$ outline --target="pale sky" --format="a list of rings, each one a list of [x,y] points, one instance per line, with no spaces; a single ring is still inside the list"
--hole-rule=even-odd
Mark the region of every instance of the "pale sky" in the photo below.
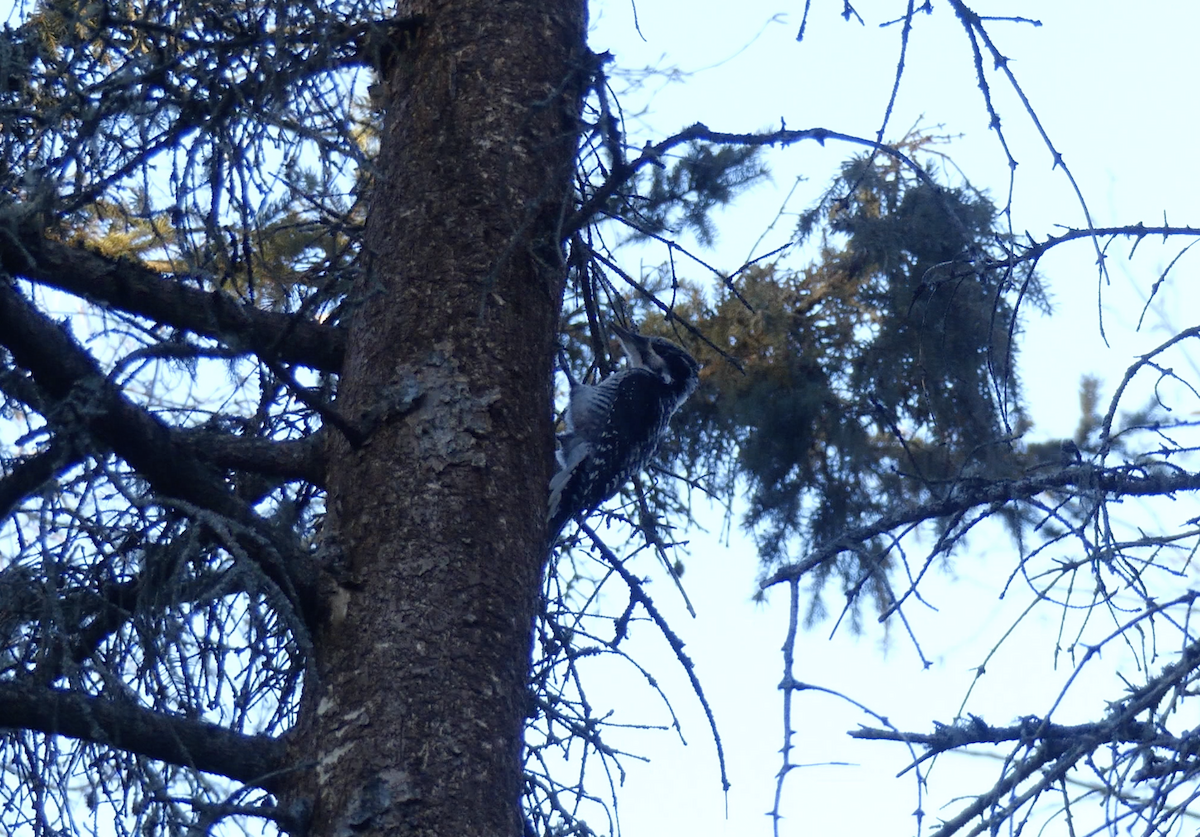
[[[1190,158],[1200,134],[1195,88],[1200,3],[1184,0],[1131,3],[1126,0],[1013,0],[974,4],[980,12],[1038,18],[1042,27],[996,22],[990,28],[1038,114],[1081,186],[1096,225],[1144,222],[1200,225],[1198,167]],[[757,566],[753,546],[735,525],[729,544],[719,543],[720,513],[714,510],[708,533],[694,530],[684,581],[698,616],[691,620],[670,585],[646,562],[636,569],[655,576],[650,590],[685,642],[712,703],[724,741],[732,790],[724,797],[708,728],[675,660],[649,626],[634,625],[630,642],[673,700],[688,747],[670,733],[634,731],[614,742],[653,761],[624,760],[629,774],[618,800],[624,837],[768,835],[782,732],[780,682],[787,609],[786,590],[774,590],[765,605],[752,604]],[[904,13],[904,1],[853,0],[866,25],[841,20],[842,0],[812,0],[806,40],[795,42],[805,0],[641,0],[635,5],[643,40],[633,28],[634,5],[626,0],[593,2],[591,48],[611,51],[625,70],[658,63],[695,73],[657,91],[633,141],[659,140],[696,121],[727,131],[818,127],[873,138],[892,88],[901,27],[877,25]],[[980,663],[1029,602],[1029,589],[1018,586],[1001,602],[995,589],[1016,561],[1001,534],[991,542],[976,541],[924,589],[935,611],[912,606],[907,612],[932,667],[925,670],[898,625],[887,635],[873,624],[861,638],[820,625],[798,642],[796,674],[801,680],[836,689],[886,715],[900,729],[929,732],[933,719],[952,721]],[[1146,240],[1131,265],[1114,264],[1105,309],[1109,346],[1098,335],[1094,254],[1086,242],[1065,245],[1041,263],[1058,312],[1051,320],[1031,320],[1021,350],[1027,401],[1035,422],[1033,439],[1070,436],[1078,417],[1077,388],[1081,374],[1101,374],[1107,396],[1134,354],[1163,339],[1153,317],[1138,335],[1131,332],[1143,294],[1179,249]],[[914,835],[917,799],[912,774],[894,778],[910,759],[901,744],[854,742],[844,732],[875,721],[831,696],[807,693],[794,699],[796,762],[814,765],[793,771],[784,787],[782,835]],[[970,180],[1003,204],[1009,173],[976,87],[970,49],[945,0],[933,0],[934,14],[918,15],[909,47],[906,72],[886,139],[895,139],[915,123],[963,136],[946,149]],[[1050,652],[1060,610],[1025,621],[992,661],[966,708],[996,725],[1050,708],[1072,666],[1063,658],[1055,672]],[[831,143],[799,145],[771,156],[774,183],[755,190],[722,216],[717,251],[704,256],[729,270],[741,263],[798,175],[807,178],[791,207],[801,211],[821,191],[840,162],[860,149]],[[993,89],[1010,146],[1019,163],[1014,198],[1014,226],[1041,239],[1058,224],[1084,226],[1083,211],[1012,92],[993,76]],[[668,715],[629,671],[598,664],[592,669],[591,698],[599,707],[610,701],[624,723],[665,723]],[[947,756],[932,771],[925,834],[942,811],[957,812],[954,796],[986,790],[997,765],[983,757]],[[1175,328],[1196,325],[1195,259],[1189,255],[1178,264],[1161,313]],[[1115,658],[1090,666],[1056,719],[1065,723],[1095,715]],[[630,113],[648,103],[632,97],[624,102]],[[647,264],[664,257],[648,250]]]
[[[1038,18],[1043,26],[993,22],[990,29],[1041,120],[1081,187],[1096,226],[1137,223],[1200,224],[1194,205],[1200,178],[1190,157],[1200,126],[1193,92],[1200,5],[1181,0],[1143,4],[1049,0],[974,5],[982,13]],[[591,48],[612,51],[626,69],[660,63],[699,73],[656,93],[634,144],[660,139],[695,121],[726,131],[818,127],[873,138],[892,86],[901,27],[877,25],[904,12],[905,3],[855,2],[867,25],[842,22],[840,1],[814,0],[804,43],[795,43],[804,2],[639,2],[636,9],[644,42],[633,30],[632,5],[616,0],[594,6]],[[651,588],[695,661],[721,727],[732,785],[727,809],[706,724],[665,646],[646,625],[635,633],[684,722],[685,748],[669,733],[632,733],[620,743],[653,759],[649,766],[626,760],[630,775],[619,798],[624,835],[768,835],[782,730],[780,693],[787,591],[776,589],[765,606],[751,604],[756,567],[753,545],[736,528],[729,547],[718,543],[719,512],[714,511],[709,535],[696,531],[684,581],[699,617],[692,621],[662,578]],[[932,732],[932,720],[952,721],[980,664],[1031,598],[1019,584],[1001,602],[996,585],[1012,572],[1016,557],[1002,534],[992,531],[959,556],[952,570],[936,574],[924,592],[937,612],[915,606],[907,611],[932,667],[925,671],[899,626],[892,627],[887,645],[877,625],[859,638],[825,624],[806,634],[797,646],[797,678],[841,691],[886,716],[901,729]],[[1143,295],[1180,248],[1146,240],[1131,264],[1114,258],[1111,286],[1104,290],[1107,347],[1098,335],[1095,254],[1086,241],[1062,246],[1041,264],[1057,310],[1051,320],[1031,319],[1020,351],[1035,439],[1070,436],[1078,419],[1077,384],[1084,373],[1101,375],[1106,399],[1135,353],[1164,340],[1163,319],[1176,329],[1196,324],[1195,256],[1184,256],[1159,296],[1165,304],[1133,334]],[[807,692],[795,699],[797,762],[820,765],[792,771],[784,788],[784,834],[914,834],[917,799],[912,774],[894,778],[910,759],[902,745],[851,741],[844,731],[875,721],[832,697]],[[886,139],[895,139],[917,121],[963,137],[946,149],[973,184],[1003,204],[1009,172],[978,92],[968,44],[946,2],[935,2],[933,15],[917,15],[897,106]],[[1051,658],[1061,609],[1049,608],[1024,621],[988,666],[966,709],[997,725],[1049,710],[1074,664],[1067,657]],[[1042,239],[1058,225],[1086,226],[1079,203],[1012,92],[994,75],[991,88],[1015,159],[1014,228]],[[798,174],[809,180],[793,208],[803,209],[855,147],[813,143],[773,155],[774,185],[758,189],[723,216],[715,263],[730,270],[744,257]],[[985,757],[947,756],[932,770],[924,831],[962,807],[952,797],[987,790],[999,765]],[[1112,688],[1106,675],[1123,661],[1107,658],[1087,667],[1054,719],[1066,723],[1097,716]],[[664,722],[665,714],[632,679],[608,670],[621,721]],[[1066,833],[1060,819],[1047,833]]]

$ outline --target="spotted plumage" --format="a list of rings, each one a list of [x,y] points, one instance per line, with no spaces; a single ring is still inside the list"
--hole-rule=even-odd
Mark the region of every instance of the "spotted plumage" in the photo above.
[[[648,465],[667,430],[670,419],[697,386],[699,365],[684,349],[660,337],[647,337],[613,326],[628,358],[629,366],[594,385],[572,384],[566,416],[566,432],[560,435],[559,470],[550,483],[548,529],[552,545],[569,519],[587,515],[616,492],[631,478]]]

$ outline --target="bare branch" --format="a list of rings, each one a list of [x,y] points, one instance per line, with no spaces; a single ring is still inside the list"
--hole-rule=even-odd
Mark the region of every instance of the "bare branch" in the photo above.
[[[209,463],[194,455],[194,447],[180,442],[180,433],[134,403],[102,374],[94,359],[62,328],[29,304],[10,282],[0,282],[0,342],[12,352],[17,363],[31,372],[38,387],[62,409],[73,414],[87,431],[123,458],[148,481],[159,494],[180,499],[216,513],[236,523],[249,532],[261,532],[259,539],[246,539],[246,553],[258,559],[266,575],[296,601],[309,598],[308,572],[300,570],[303,563],[291,546],[280,542],[280,534],[267,530],[253,511],[232,493]],[[283,554],[292,558],[287,567],[279,562]]]
[[[205,429],[174,430],[182,444],[191,448],[195,456],[220,467],[290,480],[302,480],[319,487],[324,487],[324,465],[322,457],[322,435],[316,434],[295,440],[282,440],[234,436]]]
[[[1013,267],[1022,263],[1035,262],[1051,249],[1061,244],[1077,240],[1110,237],[1131,237],[1135,239],[1135,244],[1147,236],[1163,236],[1164,240],[1169,237],[1200,237],[1200,228],[1188,226],[1149,226],[1140,223],[1133,225],[1084,229],[1070,229],[1059,235],[1051,235],[1041,242],[1033,242],[1018,248],[1006,259],[987,262],[987,267],[992,268]]]
[[[1098,738],[1105,741],[1140,742],[1151,739],[1155,734],[1153,725],[1139,722],[1131,722],[1122,729],[1114,729],[1105,723],[1092,723],[1069,725],[1048,723],[1035,716],[1027,716],[1018,724],[1001,727],[990,726],[977,716],[971,716],[968,721],[952,725],[939,725],[933,733],[916,733],[897,730],[865,727],[850,731],[849,735],[856,739],[892,741],[922,745],[930,748],[931,754],[942,753],[977,744],[997,744],[1011,742],[1053,741],[1070,743],[1082,738]]]
[[[892,157],[912,169],[923,182],[940,191],[940,188],[918,164],[902,152],[878,141],[821,128],[798,130],[781,129],[776,131],[757,133],[734,133],[714,131],[701,123],[696,123],[656,144],[647,144],[637,158],[616,164],[608,176],[564,224],[564,241],[603,213],[606,203],[645,166],[660,164],[662,157],[681,145],[691,142],[700,141],[726,145],[755,147],[774,146],[786,147],[802,141],[813,140],[822,145],[829,139],[867,147]]]
[[[1156,473],[1126,466],[1101,469],[1088,464],[1064,469],[1045,475],[1016,480],[961,480],[948,487],[946,497],[880,516],[872,522],[847,531],[844,536],[813,551],[802,561],[782,567],[760,583],[763,589],[797,578],[845,551],[851,551],[873,538],[901,526],[940,519],[980,506],[1001,505],[1030,499],[1045,491],[1067,488],[1085,489],[1123,496],[1170,496],[1180,491],[1200,491],[1200,474],[1179,471]]]
[[[631,600],[631,606],[635,602],[643,606],[662,635],[668,642],[677,659],[685,670],[691,686],[699,701],[708,721],[717,752],[723,790],[727,792],[730,786],[726,771],[724,749],[713,712],[696,673],[694,664],[684,651],[684,643],[672,629],[647,594],[641,581],[633,575],[588,524],[579,522],[580,529],[586,533],[593,544],[602,554],[606,561],[627,585]]]
[[[221,341],[238,350],[334,373],[340,371],[345,342],[344,330],[294,316],[253,308],[220,291],[208,292],[187,286],[180,278],[167,278],[131,260],[114,261],[86,250],[39,237],[33,240],[0,235],[0,268],[36,283],[63,290],[108,306]],[[14,251],[14,241],[20,241],[23,252]],[[17,236],[17,231],[9,228],[10,235]]]
[[[46,450],[21,460],[15,464],[10,472],[0,479],[0,519],[6,518],[15,506],[57,475],[64,467],[78,458],[66,454],[61,446],[52,446]]]
[[[285,746],[281,739],[240,734],[217,725],[180,717],[165,715],[134,704],[17,682],[3,681],[0,685],[0,715],[6,728],[31,730],[124,749],[144,756],[218,775],[270,789],[284,764]]]

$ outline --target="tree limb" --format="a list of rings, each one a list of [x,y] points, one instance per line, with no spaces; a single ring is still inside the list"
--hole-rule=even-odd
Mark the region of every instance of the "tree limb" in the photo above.
[[[21,296],[11,282],[0,282],[0,340],[12,353],[17,364],[30,371],[37,386],[61,408],[72,409],[81,424],[120,455],[163,494],[188,500],[236,519],[239,511],[231,508],[232,495],[222,486],[216,473],[199,462],[173,438],[172,428],[131,401],[104,375],[95,361],[70,335]],[[65,403],[74,396],[75,403]]]
[[[319,433],[292,440],[275,440],[267,438],[234,436],[202,428],[173,430],[182,445],[189,447],[196,456],[220,467],[290,480],[302,480],[319,487],[324,487],[324,469],[321,455],[322,441]]]
[[[0,519],[6,518],[18,503],[60,473],[64,467],[78,459],[65,453],[61,445],[52,445],[50,448],[18,461],[6,475],[0,479]]]
[[[1135,239],[1134,248],[1144,238],[1149,236],[1180,237],[1200,238],[1200,228],[1188,226],[1146,226],[1140,222],[1134,225],[1080,229],[1068,229],[1060,235],[1048,235],[1043,242],[1032,242],[1020,247],[1014,247],[1012,254],[1008,258],[987,262],[987,267],[992,268],[1014,267],[1020,264],[1035,261],[1055,246],[1072,241],[1100,238],[1126,237]]]
[[[1180,658],[1119,701],[1111,704],[1102,721],[1075,725],[1060,725],[1035,716],[1022,717],[1017,724],[994,728],[975,715],[954,725],[940,726],[930,734],[904,732],[892,729],[862,728],[849,734],[860,739],[901,741],[909,745],[919,744],[929,748],[918,762],[938,754],[974,744],[1014,742],[1028,753],[1006,760],[1006,770],[996,785],[942,825],[935,835],[952,835],[977,817],[984,818],[970,833],[981,833],[1008,818],[1101,747],[1119,744],[1132,745],[1132,753],[1144,755],[1145,765],[1135,776],[1135,781],[1151,778],[1157,774],[1176,775],[1192,761],[1198,746],[1191,731],[1180,737],[1169,733],[1153,720],[1153,714],[1170,693],[1187,691],[1200,664],[1200,642],[1192,642],[1183,648]],[[1040,772],[1033,784],[1018,793],[1017,787]],[[1164,762],[1161,751],[1174,752],[1176,761]],[[1002,799],[1006,799],[996,812],[986,813]],[[1139,722],[1138,716],[1149,713],[1152,720]],[[1197,596],[1191,594],[1181,597],[1190,604]]]
[[[45,316],[19,294],[11,281],[0,281],[0,342],[10,350],[16,363],[30,372],[39,389],[57,404],[58,421],[77,421],[83,431],[112,449],[153,486],[155,492],[211,511],[239,525],[247,533],[238,539],[246,552],[258,562],[265,575],[306,611],[312,589],[312,569],[277,533],[269,531],[258,516],[228,488],[217,469],[194,453],[193,446],[181,443],[181,432],[132,402],[100,370],[97,363],[64,328]]]
[[[65,736],[83,741],[114,747],[151,758],[223,776],[270,790],[284,764],[285,746],[282,739],[238,733],[217,725],[162,713],[134,704],[17,682],[0,681],[0,714],[4,727]]]
[[[910,168],[919,179],[941,192],[941,190],[924,169],[901,151],[878,141],[821,128],[790,130],[785,127],[775,131],[756,133],[735,133],[715,131],[700,123],[696,123],[656,144],[646,144],[640,155],[627,162],[618,160],[607,177],[563,225],[564,240],[594,220],[595,216],[603,211],[608,201],[645,166],[661,164],[661,158],[679,146],[698,141],[735,146],[787,146],[806,140],[814,140],[823,146],[826,140],[835,140],[867,147],[898,160]]]
[[[900,527],[960,514],[975,507],[1026,500],[1044,492],[1057,489],[1100,492],[1120,496],[1164,496],[1179,492],[1200,490],[1200,474],[1181,471],[1166,473],[1145,473],[1135,475],[1129,467],[1105,469],[1086,464],[1059,470],[1048,474],[1017,480],[960,480],[944,497],[881,516],[869,523],[849,530],[841,537],[814,550],[801,561],[783,566],[759,584],[763,589],[795,579],[846,551],[852,551],[873,538]]]
[[[990,726],[977,716],[970,716],[966,722],[939,726],[931,733],[913,733],[890,729],[863,727],[849,732],[850,737],[866,740],[896,741],[929,747],[932,755],[976,744],[997,744],[1009,742],[1052,742],[1073,743],[1083,738],[1096,738],[1103,741],[1126,742],[1145,742],[1155,736],[1154,726],[1148,723],[1129,721],[1120,729],[1108,722],[1102,722],[1068,725],[1050,723],[1034,716],[1023,717],[1018,724],[1001,727]]]
[[[11,223],[0,239],[0,267],[11,274],[174,327],[219,340],[239,350],[332,373],[340,372],[345,343],[345,330],[293,316],[259,309],[242,303],[226,293],[204,291],[186,286],[180,278],[167,278],[131,260],[112,260],[86,250],[43,238],[17,237]]]

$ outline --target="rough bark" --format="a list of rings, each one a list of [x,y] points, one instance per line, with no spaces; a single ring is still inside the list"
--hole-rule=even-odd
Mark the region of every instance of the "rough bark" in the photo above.
[[[328,614],[314,641],[318,667],[294,735],[294,762],[315,764],[292,792],[313,803],[312,834],[517,835],[521,833],[522,740],[533,625],[544,561],[546,487],[552,459],[550,371],[564,276],[560,220],[569,210],[586,22],[581,0],[454,1],[409,3],[401,13],[421,16],[421,27],[405,35],[383,79],[387,111],[368,228],[369,269],[357,293],[337,407],[352,423],[370,415],[368,438],[355,449],[338,433],[329,448],[327,544],[342,556],[326,600]]]

